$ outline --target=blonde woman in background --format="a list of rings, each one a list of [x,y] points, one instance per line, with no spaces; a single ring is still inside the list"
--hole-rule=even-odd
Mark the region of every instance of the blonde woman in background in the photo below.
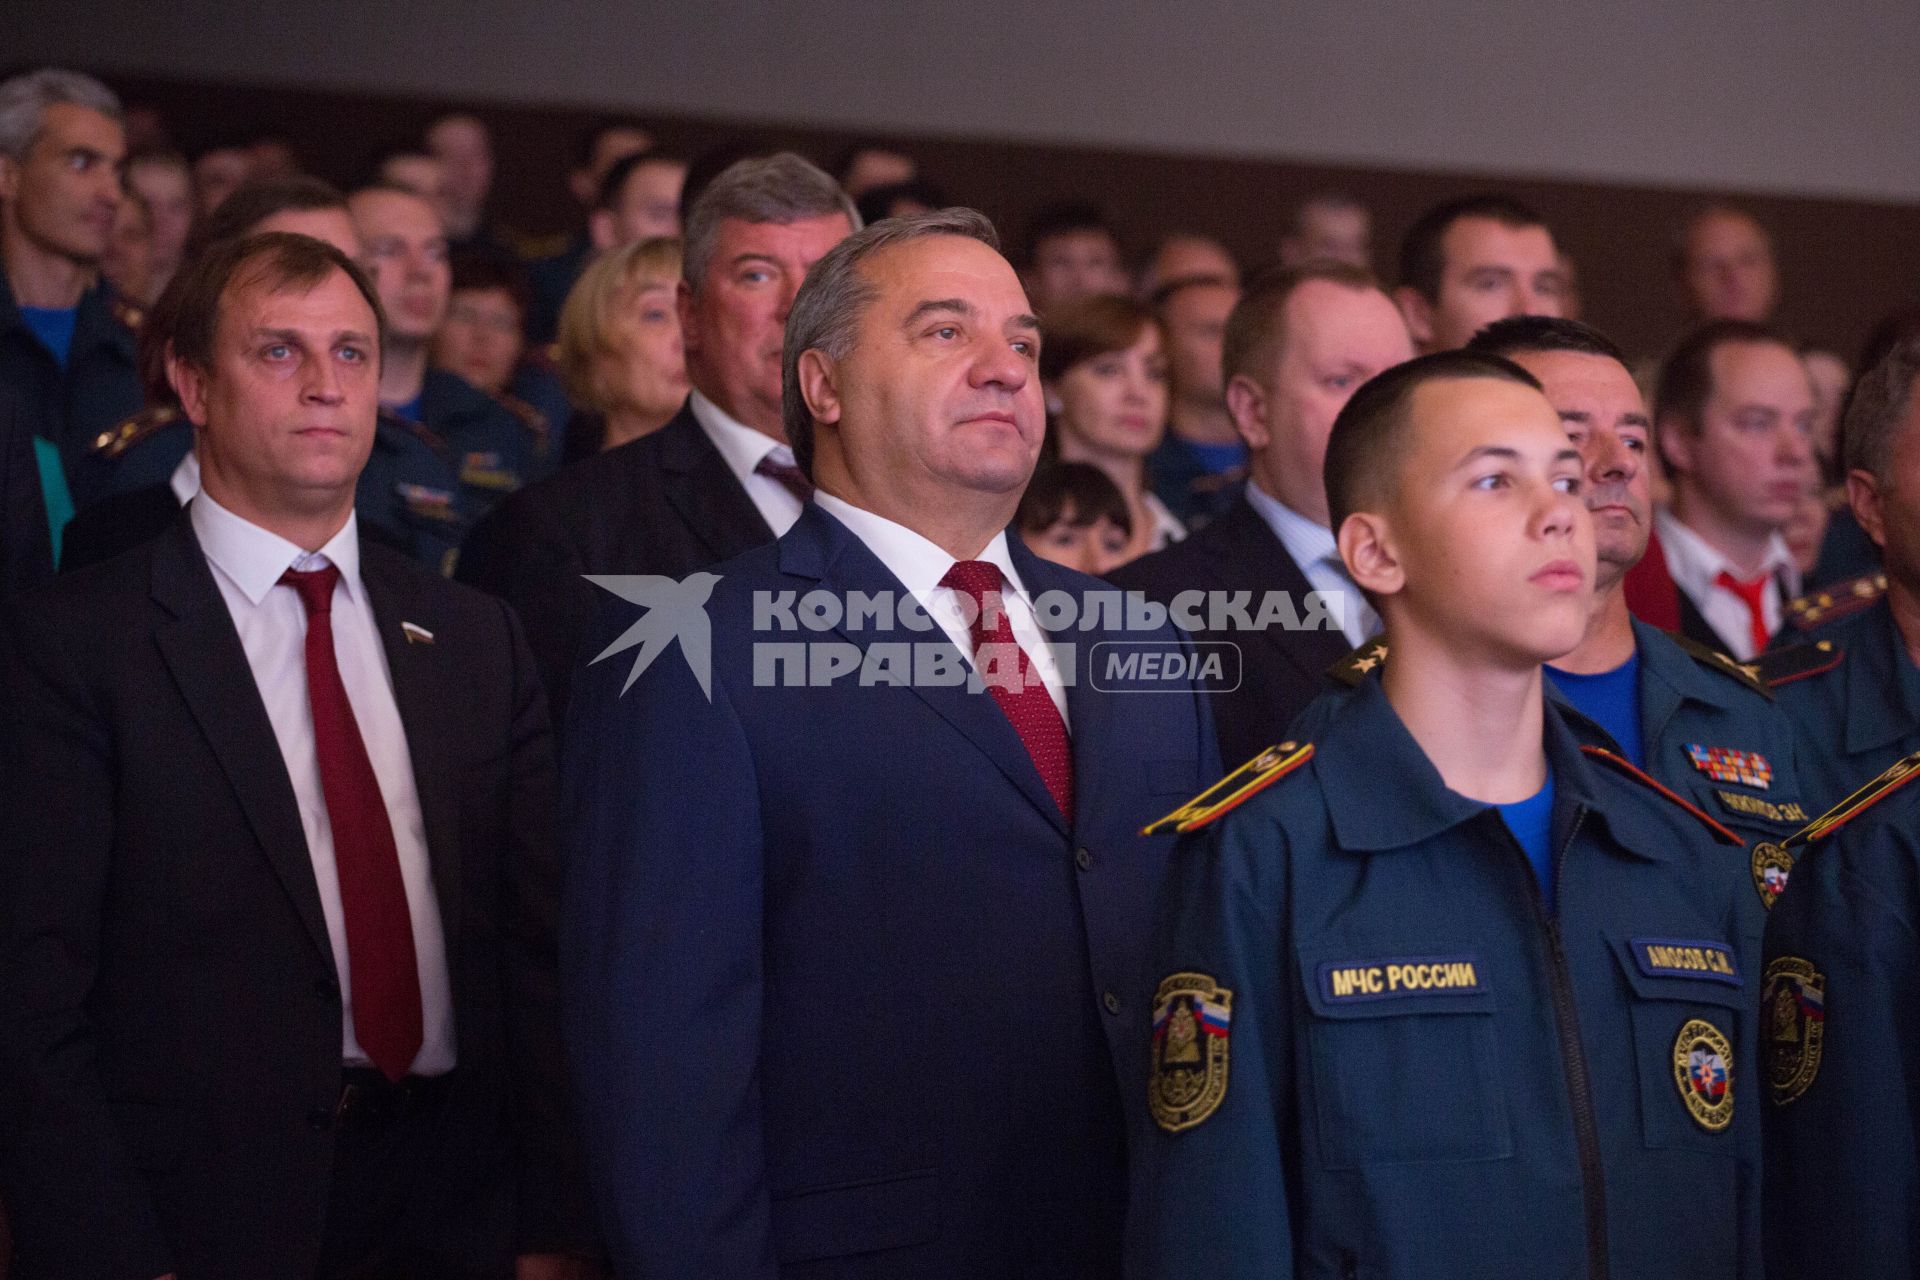
[[[680,408],[689,390],[674,292],[681,277],[681,241],[672,237],[657,237],[610,251],[591,262],[566,298],[559,321],[557,363],[569,396],[584,413],[568,431],[568,456],[578,457],[634,441],[662,427]]]

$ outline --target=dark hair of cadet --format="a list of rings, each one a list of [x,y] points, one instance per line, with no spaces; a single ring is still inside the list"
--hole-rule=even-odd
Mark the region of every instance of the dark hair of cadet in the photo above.
[[[1023,496],[1015,518],[1016,527],[1024,533],[1040,533],[1064,518],[1073,527],[1087,527],[1104,517],[1131,537],[1132,520],[1125,498],[1113,481],[1101,469],[1086,463],[1056,462],[1043,464],[1035,474]]]
[[[1426,354],[1384,370],[1359,388],[1337,416],[1331,430],[1323,472],[1332,529],[1337,532],[1349,514],[1377,500],[1392,484],[1383,482],[1391,472],[1403,465],[1410,404],[1414,392],[1426,383],[1480,377],[1509,382],[1540,390],[1542,385],[1523,368],[1502,356],[1463,350]]]

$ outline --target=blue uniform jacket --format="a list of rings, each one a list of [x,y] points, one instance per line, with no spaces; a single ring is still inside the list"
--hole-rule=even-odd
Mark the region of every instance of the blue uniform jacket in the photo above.
[[[1920,936],[1920,784],[1920,756],[1908,761],[1907,784],[1855,821],[1809,847],[1769,920],[1762,1004],[1766,1155],[1766,1254],[1768,1275],[1776,1280],[1890,1280],[1920,1275]]]
[[[625,692],[633,649],[577,674],[571,704],[564,825],[570,866],[562,939],[567,1037],[603,1223],[619,1273],[653,1277],[1088,1277],[1117,1275],[1125,1197],[1126,1116],[1143,1124],[1146,942],[1171,840],[1140,838],[1139,828],[1214,775],[1212,727],[1196,690],[1104,694],[1083,678],[1068,690],[1077,816],[1066,824],[1008,720],[987,692],[958,687],[863,687],[853,675],[814,689],[756,679],[755,642],[920,643],[962,662],[941,631],[845,625],[823,632],[755,630],[756,593],[905,593],[879,560],[841,523],[812,504],[782,540],[722,564],[704,612],[711,634],[710,698],[682,655],[689,628]],[[1008,539],[1028,592],[1107,590],[1102,583],[1038,560]],[[640,610],[619,602],[601,616],[607,636],[637,620]],[[1082,654],[1106,632],[1063,634]],[[1125,638],[1178,643],[1166,628]]]
[[[1789,713],[1801,735],[1802,779],[1812,794],[1806,807],[1813,813],[1835,804],[1897,761],[1920,748],[1920,671],[1908,654],[1884,595],[1870,603],[1807,616],[1775,640],[1781,648],[1765,655],[1761,665],[1778,703]]]
[[[1760,1121],[1751,1084],[1758,949],[1740,940],[1747,874],[1695,816],[1582,749],[1551,702],[1544,727],[1554,781],[1559,913],[1549,917],[1527,858],[1492,808],[1451,792],[1371,680],[1332,714],[1307,760],[1177,849],[1159,940],[1150,1079],[1161,1101],[1136,1192],[1136,1272],[1147,1277],[1701,1277],[1757,1275]]]

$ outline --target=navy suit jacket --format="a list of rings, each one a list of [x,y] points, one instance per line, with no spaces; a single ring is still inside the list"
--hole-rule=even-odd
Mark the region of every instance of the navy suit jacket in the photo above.
[[[663,1277],[842,1277],[1115,1276],[1118,1272],[1128,1124],[1143,1125],[1149,983],[1143,953],[1171,842],[1136,833],[1213,780],[1217,766],[1205,699],[1183,683],[1168,693],[1102,693],[1083,678],[1067,691],[1077,790],[1073,822],[1061,817],[1011,724],[989,695],[962,687],[864,687],[850,676],[825,689],[756,681],[755,642],[920,643],[962,661],[938,627],[754,633],[757,592],[905,592],[864,543],[812,504],[783,539],[718,566],[711,601],[711,698],[676,647],[660,652],[623,697],[631,650],[576,675],[564,805],[569,867],[563,930],[564,1013],[602,1219],[619,1273]],[[1109,590],[1098,581],[1038,560],[1008,539],[1028,592]],[[620,601],[600,615],[602,635],[616,634],[641,614]],[[1107,632],[1061,634],[1084,657]],[[1168,628],[1126,638],[1178,643]]]

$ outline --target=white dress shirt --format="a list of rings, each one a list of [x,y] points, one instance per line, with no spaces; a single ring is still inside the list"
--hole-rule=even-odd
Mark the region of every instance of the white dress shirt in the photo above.
[[[939,585],[957,559],[912,529],[853,505],[824,491],[817,491],[814,502],[841,522],[884,564],[960,651],[970,666],[975,665],[970,627],[958,591]],[[1036,620],[1030,599],[1009,555],[1006,535],[1002,530],[976,558],[997,565],[1003,576],[1002,607],[1017,643],[1026,654],[1066,725],[1071,730],[1063,676],[1046,634]]]
[[[343,1004],[343,1062],[350,1066],[370,1063],[354,1033],[350,966],[334,844],[318,762],[305,662],[306,610],[293,587],[276,585],[286,569],[313,570],[330,563],[340,571],[331,618],[338,668],[391,823],[410,915],[422,999],[423,1041],[411,1069],[422,1076],[444,1073],[456,1065],[453,1015],[441,917],[433,888],[423,818],[408,747],[374,613],[360,575],[356,518],[351,514],[338,534],[314,554],[228,511],[202,491],[190,503],[190,520],[237,630],[293,787],[331,946]]]
[[[201,489],[201,471],[196,450],[189,449],[169,477],[169,487],[181,505],[186,505]]]
[[[1356,648],[1381,631],[1381,621],[1348,574],[1339,554],[1333,532],[1269,495],[1250,479],[1244,488],[1249,501],[1326,604],[1328,612],[1350,644]],[[1304,617],[1306,601],[1295,601],[1295,610]]]
[[[796,465],[791,448],[734,419],[696,389],[689,396],[690,410],[776,537],[782,536],[798,518],[803,503],[780,480],[757,473],[755,469],[768,455],[781,465]]]
[[[1749,575],[1665,509],[1660,509],[1655,512],[1655,524],[1669,574],[1678,589],[1690,599],[1735,659],[1748,662],[1755,656],[1748,605],[1740,596],[1716,582],[1722,570],[1741,580]],[[1801,593],[1801,575],[1782,534],[1775,532],[1769,540],[1761,569],[1770,582],[1762,598],[1762,616],[1770,636],[1780,630],[1786,600]]]
[[[1150,545],[1150,550],[1160,550],[1173,543],[1184,539],[1187,535],[1186,527],[1154,493],[1148,491],[1143,496],[1143,505],[1154,521]]]

